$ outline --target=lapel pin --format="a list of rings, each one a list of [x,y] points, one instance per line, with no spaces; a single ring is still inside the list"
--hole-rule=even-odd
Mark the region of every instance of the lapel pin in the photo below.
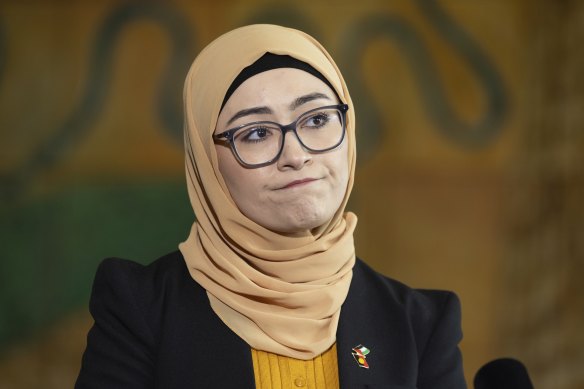
[[[370,353],[370,350],[366,347],[360,344],[352,349],[352,354],[356,362],[358,363],[359,367],[369,369],[369,366],[366,360],[366,356]]]

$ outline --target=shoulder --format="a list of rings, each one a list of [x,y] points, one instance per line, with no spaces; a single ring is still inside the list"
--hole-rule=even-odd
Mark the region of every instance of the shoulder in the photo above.
[[[90,299],[89,308],[94,320],[94,324],[88,333],[87,344],[83,357],[81,370],[75,388],[95,388],[99,387],[118,388],[147,388],[152,387],[155,362],[158,358],[157,351],[160,341],[161,312],[164,312],[165,298],[171,288],[168,279],[175,278],[180,279],[181,257],[174,253],[157,260],[148,267],[131,261],[114,258],[103,260],[97,269]]]
[[[426,289],[415,289],[403,283],[385,276],[377,272],[362,261],[358,260],[354,269],[353,280],[350,293],[353,304],[364,304],[367,310],[386,323],[390,322],[394,326],[402,328],[402,332],[407,332],[414,338],[419,355],[423,355],[428,346],[435,340],[435,336],[439,335],[447,341],[457,343],[462,337],[460,322],[461,314],[460,302],[456,294],[450,291]]]
[[[363,261],[358,259],[354,268],[353,278],[354,287],[374,298],[379,298],[386,302],[390,301],[395,304],[409,311],[413,314],[419,314],[423,316],[428,316],[439,312],[447,306],[452,305],[459,305],[459,300],[455,293],[446,290],[418,289],[413,288],[401,282],[386,276],[374,270]]]
[[[117,307],[142,318],[155,336],[160,332],[163,321],[169,314],[174,314],[179,307],[194,304],[193,308],[203,309],[208,306],[207,298],[203,288],[192,279],[182,255],[178,250],[158,258],[147,266],[130,260],[118,258],[108,258],[102,261],[97,270],[94,282],[90,304],[90,311],[99,306],[106,306],[110,309]]]
[[[188,271],[180,251],[176,251],[158,258],[147,266],[131,260],[111,257],[103,260],[98,267],[95,278],[94,285],[94,290],[97,285],[104,283],[116,288],[121,293],[125,292],[134,294],[139,300],[143,300],[149,297],[155,298],[157,294],[161,293],[165,290],[176,287],[182,281],[192,281],[188,274]]]
[[[405,371],[412,371],[412,376],[416,376],[416,386],[422,388],[465,388],[462,370],[462,359],[458,345],[462,337],[460,303],[455,293],[441,290],[416,289],[378,273],[359,259],[354,267],[353,278],[345,308],[345,332],[358,332],[359,327],[351,323],[355,317],[372,318],[366,321],[367,335],[363,335],[370,344],[385,345],[385,349],[377,351],[387,360],[399,368],[394,374],[401,374]],[[392,357],[399,348],[401,359],[392,361]]]
[[[180,251],[176,251],[158,258],[147,266],[131,260],[113,257],[107,258],[102,261],[98,267],[97,272],[97,276],[108,277],[114,282],[120,278],[125,280],[132,279],[137,281],[150,282],[160,282],[171,275],[180,273],[184,267],[184,261]]]
[[[195,372],[190,364],[194,351],[201,342],[201,338],[219,326],[218,321],[212,314],[205,291],[191,278],[182,255],[177,251],[159,258],[147,266],[133,261],[117,258],[109,258],[102,261],[97,270],[92,290],[89,307],[95,322],[89,333],[76,388],[151,388],[155,381],[160,381],[160,387],[173,387],[174,374],[156,372],[175,372],[181,367],[181,371],[194,382],[196,377],[191,377]]]

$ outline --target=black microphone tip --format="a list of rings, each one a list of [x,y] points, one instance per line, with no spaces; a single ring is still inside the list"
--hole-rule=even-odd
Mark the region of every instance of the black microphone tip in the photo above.
[[[529,377],[526,367],[518,360],[511,358],[500,358],[490,362],[481,367],[475,376],[474,381],[474,389],[533,389],[533,385]]]

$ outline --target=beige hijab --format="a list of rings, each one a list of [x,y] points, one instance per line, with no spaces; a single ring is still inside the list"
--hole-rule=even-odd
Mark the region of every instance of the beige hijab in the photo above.
[[[353,233],[357,219],[355,214],[343,212],[353,185],[355,161],[354,112],[351,100],[340,72],[330,56],[315,39],[300,31],[273,25],[252,25],[233,30],[219,37],[205,48],[194,61],[187,76],[184,89],[185,121],[186,177],[190,200],[197,218],[186,241],[179,245],[191,275],[207,292],[212,309],[228,327],[254,348],[299,359],[310,359],[326,351],[336,340],[336,332],[341,306],[347,296],[355,260]],[[236,206],[220,173],[212,137],[225,93],[232,82],[242,69],[256,61],[266,52],[289,55],[310,64],[329,80],[342,101],[350,106],[347,116],[347,137],[349,153],[350,176],[344,200],[331,221],[303,236],[285,236],[262,227],[244,216]]]

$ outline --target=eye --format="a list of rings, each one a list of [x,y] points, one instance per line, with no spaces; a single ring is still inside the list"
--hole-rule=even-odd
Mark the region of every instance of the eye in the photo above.
[[[262,142],[266,140],[273,135],[273,130],[267,127],[257,126],[259,127],[244,128],[240,132],[236,134],[236,141],[241,142],[247,142],[251,143]]]
[[[329,114],[325,112],[319,112],[314,114],[313,114],[307,118],[303,121],[303,127],[316,128],[320,128],[326,125],[330,120]]]

